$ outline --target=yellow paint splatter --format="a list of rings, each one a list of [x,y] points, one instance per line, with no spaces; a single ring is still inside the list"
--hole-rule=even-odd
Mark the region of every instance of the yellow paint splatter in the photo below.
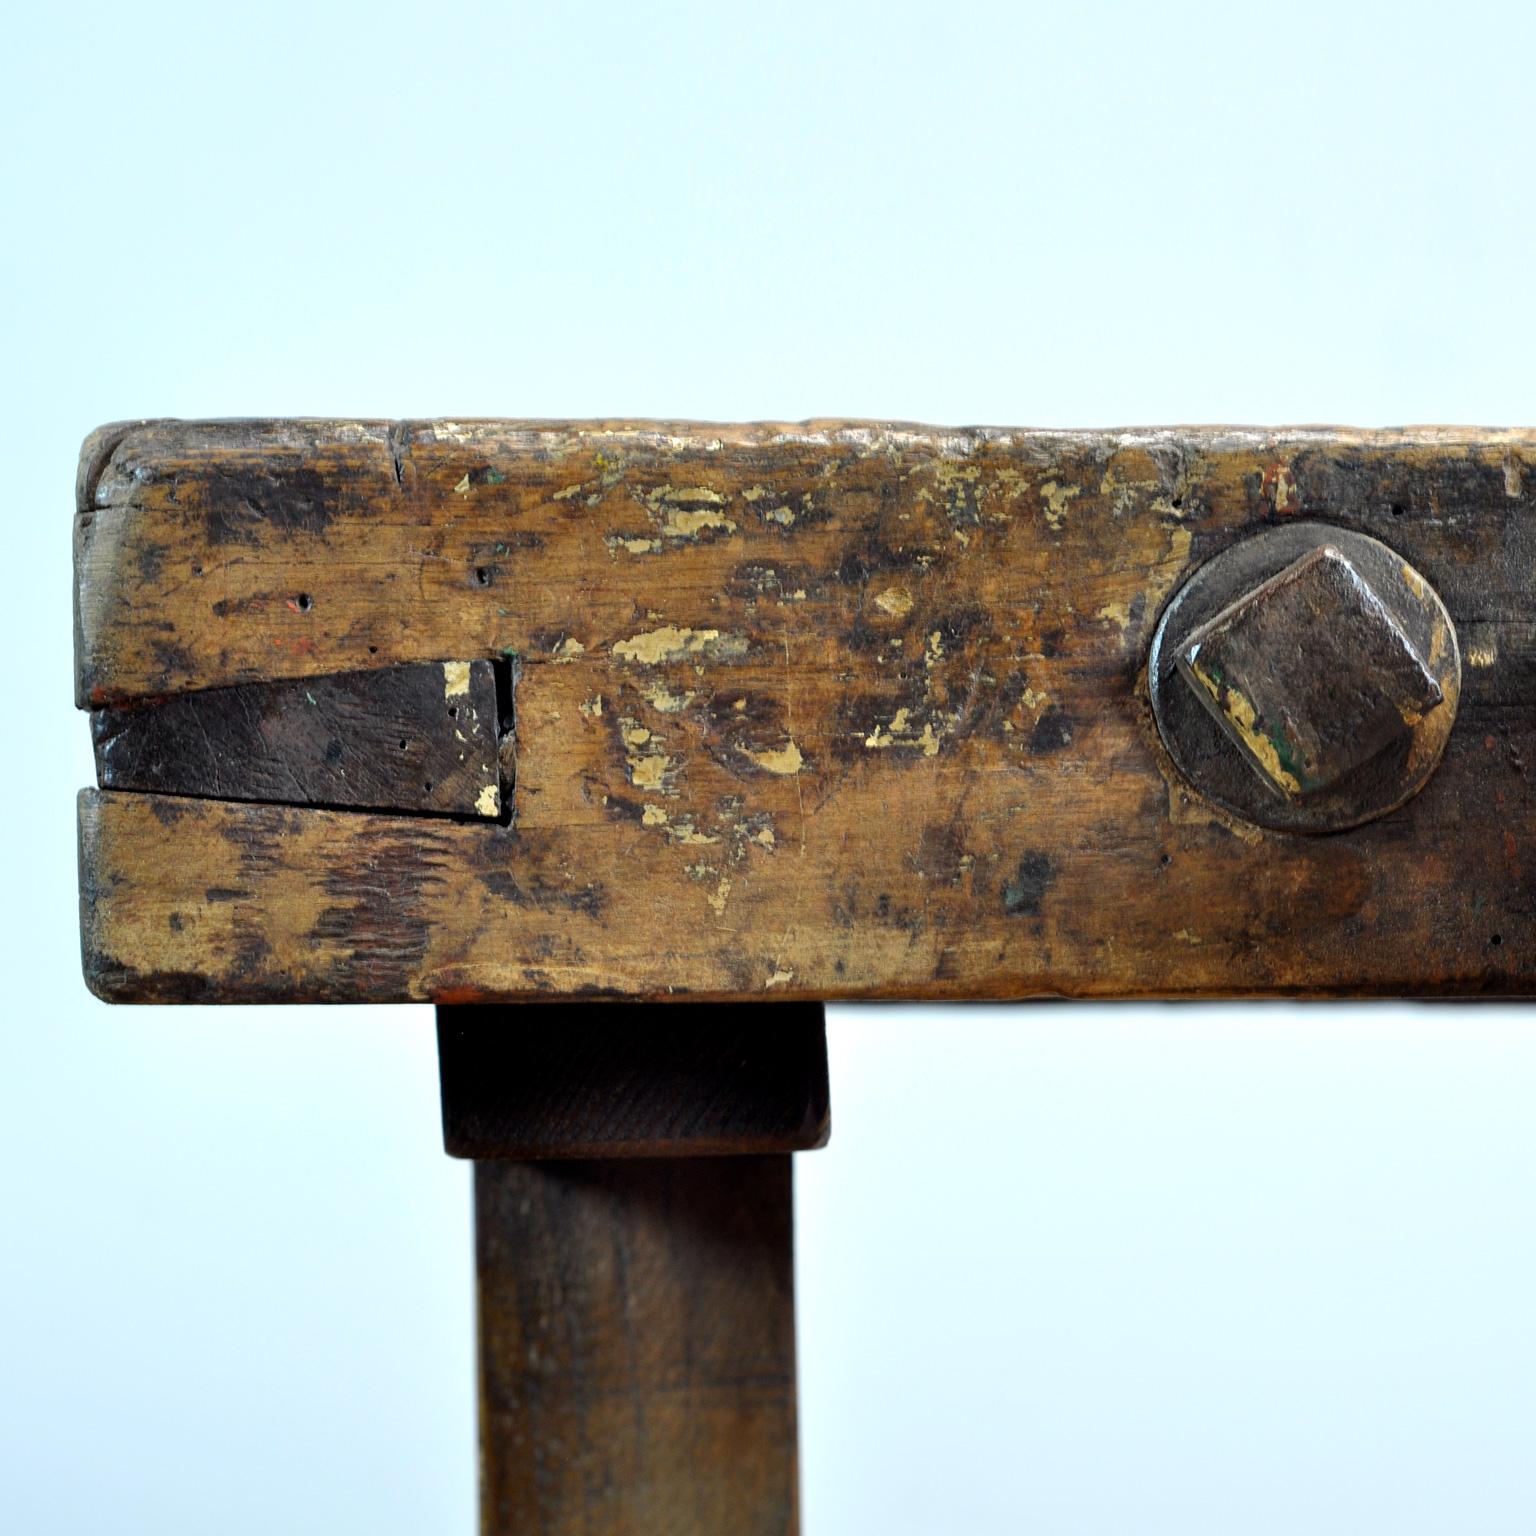
[[[669,766],[669,760],[664,754],[646,754],[633,757],[629,760],[631,782],[639,789],[658,790],[664,787],[666,772]]]
[[[894,617],[901,618],[910,612],[913,606],[913,597],[905,588],[891,587],[878,594],[875,599],[875,605],[884,612]]]
[[[1059,530],[1063,525],[1071,500],[1080,494],[1080,487],[1065,486],[1053,479],[1042,483],[1040,489],[1044,504],[1046,521],[1053,530]]]
[[[720,840],[718,836],[707,834],[697,830],[691,818],[684,817],[670,825],[668,829],[669,840],[676,843],[692,846],[697,846],[718,844]]]
[[[882,749],[891,746],[896,736],[907,732],[910,712],[908,707],[899,708],[888,725],[878,724],[873,732],[864,739],[865,748]]]
[[[1436,617],[1431,631],[1428,661],[1431,671],[1437,671],[1451,648],[1451,634],[1446,624]]]
[[[651,732],[631,719],[625,719],[620,721],[620,734],[625,750],[630,781],[637,788],[667,792],[667,777],[673,765],[669,756],[656,745]]]
[[[779,775],[793,775],[799,773],[803,765],[803,757],[798,745],[791,740],[782,748],[763,750],[746,750],[745,755],[758,766],[768,772]]]
[[[765,982],[765,989],[770,989],[776,986],[787,984],[795,979],[795,972],[791,969],[782,969],[776,967]]]
[[[445,699],[468,695],[470,688],[470,664],[466,662],[445,662],[443,666],[445,685]]]
[[[1263,770],[1276,785],[1292,795],[1300,794],[1301,786],[1296,777],[1284,768],[1275,745],[1257,729],[1257,713],[1252,703],[1238,690],[1229,686],[1224,689],[1196,662],[1191,669],[1222,710],[1223,714]]]
[[[611,649],[616,659],[633,661],[645,665],[656,665],[709,651],[716,654],[737,655],[746,651],[745,641],[729,636],[722,637],[716,629],[695,630],[668,625],[616,642]]]
[[[664,684],[657,684],[642,690],[642,695],[652,707],[662,713],[679,713],[691,703],[695,696],[692,692],[673,693]]]
[[[485,817],[496,817],[499,813],[500,807],[498,786],[492,784],[484,787],[477,798],[476,803],[476,812]]]
[[[972,463],[941,460],[933,465],[933,479],[946,511],[951,517],[964,516],[971,512],[978,511],[986,496],[986,486],[978,484],[981,476],[980,466]],[[917,489],[916,498],[919,502],[931,504],[935,498],[927,486]]]
[[[1117,466],[1112,463],[1104,470],[1099,487],[1099,495],[1109,501],[1112,516],[1118,517],[1125,514],[1133,504],[1135,492],[1119,475]]]
[[[648,492],[642,499],[650,514],[658,520],[662,537],[676,540],[695,539],[702,533],[712,531],[734,533],[737,525],[720,510],[728,504],[728,497],[705,486],[681,487],[665,486]]]
[[[585,645],[573,637],[566,637],[559,642],[554,649],[554,656],[557,662],[568,662],[585,653],[586,649]]]
[[[466,496],[471,488],[470,475],[466,472],[462,478],[454,487],[454,492],[462,496]]]
[[[1187,562],[1192,544],[1192,531],[1186,526],[1179,526],[1173,529],[1169,550],[1168,563],[1180,568]]]
[[[1098,611],[1097,618],[1113,624],[1123,633],[1130,621],[1130,604],[1126,599],[1103,605]]]
[[[1299,507],[1301,499],[1296,478],[1290,467],[1282,464],[1274,464],[1264,472],[1260,487],[1268,493],[1275,511],[1279,513],[1287,512],[1294,506]]]
[[[676,539],[696,538],[702,531],[715,530],[729,533],[737,531],[735,522],[714,509],[692,509],[670,508],[660,530],[664,536]]]
[[[921,731],[914,734],[910,706],[897,709],[889,724],[877,724],[873,732],[864,738],[864,746],[868,749],[881,750],[894,746],[917,747],[924,756],[933,757],[939,752],[943,739],[935,729],[932,721],[925,721]]]
[[[652,505],[672,503],[706,503],[718,506],[727,505],[727,496],[706,487],[669,487],[656,488],[644,498]]]

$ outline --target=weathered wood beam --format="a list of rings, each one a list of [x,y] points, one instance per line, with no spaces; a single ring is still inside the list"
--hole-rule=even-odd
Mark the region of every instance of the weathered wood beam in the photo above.
[[[560,994],[799,998],[1528,993],[1536,966],[1527,844],[1536,820],[1536,433],[1438,429],[1059,433],[945,430],[862,423],[732,427],[630,423],[140,423],[87,444],[76,524],[80,699],[100,711],[171,696],[439,662],[505,660],[515,677],[516,766],[509,827],[93,792],[82,799],[86,955],[93,986],[113,997],[505,1001]],[[1308,838],[1258,825],[1205,795],[1169,756],[1150,709],[1145,668],[1158,615],[1195,570],[1252,535],[1308,519],[1380,539],[1443,599],[1462,661],[1454,725],[1426,786],[1390,814],[1349,830]]]

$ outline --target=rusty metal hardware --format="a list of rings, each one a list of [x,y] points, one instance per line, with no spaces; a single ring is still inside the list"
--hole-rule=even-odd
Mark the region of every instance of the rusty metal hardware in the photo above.
[[[1200,569],[1170,602],[1154,638],[1148,669],[1149,691],[1162,738],[1179,770],[1197,790],[1248,821],[1283,830],[1325,833],[1383,816],[1422,788],[1438,762],[1456,715],[1460,684],[1460,654],[1454,626],[1438,596],[1424,577],[1383,543],[1349,530],[1307,523],[1270,529],[1223,552]]]

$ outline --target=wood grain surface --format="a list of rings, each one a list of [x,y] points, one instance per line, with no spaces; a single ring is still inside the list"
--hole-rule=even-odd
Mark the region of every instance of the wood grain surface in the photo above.
[[[110,998],[488,1001],[567,994],[784,998],[1528,993],[1532,975],[1532,763],[1536,761],[1536,433],[1441,429],[1046,433],[827,423],[733,427],[631,423],[155,423],[105,430],[85,446],[77,527],[78,697],[95,708],[181,692],[464,656],[511,663],[518,740],[510,827],[92,792],[82,796],[82,909],[87,977]],[[1305,516],[1373,534],[1417,567],[1445,599],[1466,660],[1460,711],[1442,764],[1423,792],[1381,821],[1322,838],[1261,831],[1195,795],[1167,758],[1150,717],[1142,669],[1165,600],[1202,561],[1250,533]]]
[[[783,1156],[550,1163],[481,1162],[475,1168],[481,1415],[481,1529],[486,1536],[787,1536],[798,1530],[793,1266],[790,1157]]]

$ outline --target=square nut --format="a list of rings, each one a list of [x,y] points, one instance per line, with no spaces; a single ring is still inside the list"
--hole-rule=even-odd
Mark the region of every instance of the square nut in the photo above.
[[[1371,760],[1441,703],[1442,691],[1426,662],[1382,600],[1347,557],[1332,545],[1321,545],[1237,600],[1190,635],[1175,657],[1181,674],[1267,784],[1285,797],[1299,797],[1328,787]]]

